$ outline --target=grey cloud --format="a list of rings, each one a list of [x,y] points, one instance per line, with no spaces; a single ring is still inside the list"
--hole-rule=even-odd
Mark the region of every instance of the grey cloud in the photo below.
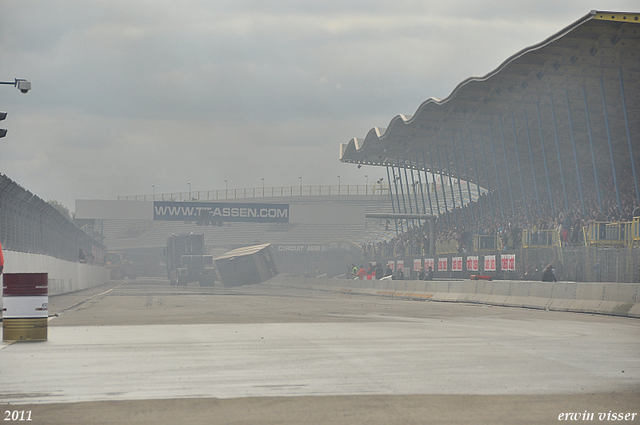
[[[455,0],[446,2],[401,0],[397,2],[353,0],[340,2],[283,0],[268,1],[225,0],[219,1],[61,1],[6,0],[0,3],[0,79],[29,78],[34,88],[26,97],[5,87],[2,92],[3,106],[9,113],[9,131],[0,160],[0,170],[45,199],[57,199],[72,207],[75,197],[112,198],[121,194],[150,192],[151,183],[161,191],[176,191],[192,180],[194,189],[221,188],[225,178],[235,187],[259,185],[263,176],[268,185],[296,185],[301,174],[306,184],[336,184],[339,173],[343,184],[364,183],[364,174],[373,175],[379,170],[360,170],[338,162],[338,144],[366,134],[372,126],[385,127],[397,113],[412,114],[425,98],[447,96],[459,82],[470,76],[488,73],[514,52],[538,42],[589,12],[582,2],[478,2]],[[622,10],[638,9],[632,1],[605,0],[599,7]]]

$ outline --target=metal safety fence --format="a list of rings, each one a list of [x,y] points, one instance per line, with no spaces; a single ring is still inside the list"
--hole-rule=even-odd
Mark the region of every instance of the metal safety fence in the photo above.
[[[547,247],[462,253],[438,253],[432,256],[405,256],[377,259],[385,268],[388,263],[402,264],[404,271],[404,279],[417,279],[421,266],[426,271],[428,262],[433,267],[435,279],[450,280],[469,279],[473,275],[486,275],[498,280],[517,280],[540,281],[545,268],[549,263],[554,269],[558,281],[581,282],[608,282],[631,283],[640,281],[640,252],[639,248],[629,249],[618,249],[578,246],[576,247]]]
[[[45,255],[68,261],[104,263],[105,248],[72,223],[48,203],[25,189],[5,175],[0,174],[0,239],[3,249],[7,250]]]

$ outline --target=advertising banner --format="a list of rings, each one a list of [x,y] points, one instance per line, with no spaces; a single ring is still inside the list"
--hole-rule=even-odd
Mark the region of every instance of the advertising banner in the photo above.
[[[515,271],[515,254],[505,254],[501,255],[501,269],[507,271]]]
[[[422,259],[414,259],[413,266],[413,270],[416,271],[420,271],[422,264]]]
[[[438,261],[438,271],[447,271],[448,267],[448,258],[439,258]]]
[[[404,260],[397,260],[397,270],[402,270],[404,267]]]
[[[467,258],[467,271],[478,271],[479,261],[479,257],[477,256],[470,256],[468,257]]]
[[[216,202],[184,202],[154,201],[154,220],[172,221],[209,222],[247,222],[270,223],[289,223],[289,204],[240,203]]]
[[[435,270],[435,260],[432,258],[425,259],[424,267],[425,265],[425,270],[428,270],[430,266],[432,270]]]
[[[487,271],[495,271],[496,269],[496,256],[494,255],[488,255],[484,257],[484,270]]]
[[[452,271],[462,271],[463,257],[453,257],[452,260]]]

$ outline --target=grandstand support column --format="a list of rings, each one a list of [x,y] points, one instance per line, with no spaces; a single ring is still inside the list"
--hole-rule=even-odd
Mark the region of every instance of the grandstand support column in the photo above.
[[[455,225],[456,229],[458,227],[458,223],[456,209],[456,204],[453,184],[450,170],[449,169],[449,164],[448,151],[446,146],[444,146],[445,154],[445,158],[447,166],[447,171],[450,190],[452,198],[451,200],[452,202],[452,209],[454,220]]]
[[[427,215],[426,209],[426,205],[424,197],[424,192],[420,171],[420,165],[418,160],[416,160],[416,166],[418,178],[418,183],[420,186],[421,198],[423,206],[423,213]],[[424,159],[424,151],[423,153],[423,161]]]
[[[569,128],[572,144],[575,164],[578,184],[579,193],[581,204],[583,218],[586,215],[583,194],[582,190],[581,179],[579,171],[579,165],[578,163],[576,146],[571,114],[570,101],[569,97],[568,90],[565,89],[565,93],[566,97],[568,118]]]
[[[515,148],[516,158],[518,164],[518,168],[520,180],[522,200],[523,200],[523,206],[525,213],[526,220],[529,221],[529,215],[528,211],[527,200],[525,196],[524,184],[522,172],[522,166],[520,161],[517,136],[515,121],[515,113],[511,111],[511,116],[512,126],[514,137],[514,144]]]
[[[511,203],[513,217],[516,216],[514,200],[513,191],[510,179],[510,165],[508,161],[506,150],[506,142],[504,133],[504,129],[502,115],[501,113],[498,117],[499,119],[503,152],[505,163],[505,170],[507,177],[507,184],[509,188],[509,192]]]
[[[385,163],[386,167],[387,174],[389,185],[389,191],[391,199],[392,209],[392,210],[394,214],[396,213],[395,208],[395,206],[393,200],[393,195],[389,170],[389,165]],[[398,228],[397,221],[398,220],[394,219],[395,226],[396,236],[398,236]]]
[[[414,193],[414,198],[416,206],[416,213],[420,213],[419,209],[419,205],[417,196],[416,181],[415,182],[414,168],[411,160],[411,156],[409,156],[409,167],[411,171],[412,181],[412,185]],[[423,202],[424,204],[424,200],[423,198]]]
[[[448,151],[446,146],[444,146],[445,153],[445,157],[447,168],[447,173],[448,177],[449,187],[451,193],[452,211],[454,220],[454,224],[457,229],[458,226],[457,213],[456,208],[456,204],[453,183],[449,166],[450,164],[448,156]]]
[[[545,147],[544,136],[541,117],[540,106],[538,102],[536,105],[537,108],[538,124],[540,136],[542,150],[543,160],[545,171],[548,193],[550,204],[552,209],[552,213],[554,218],[556,217],[555,208],[555,204],[552,193],[550,183],[550,179],[546,157],[546,152]]]
[[[405,178],[405,183],[407,190],[407,196],[409,203],[409,213],[413,214],[412,204],[411,197],[411,190],[407,174],[407,169],[406,160],[403,156],[403,162],[402,160],[403,165],[403,169]]]
[[[630,130],[625,98],[622,72],[622,68],[620,66],[618,69],[618,75],[620,86],[622,106],[629,150],[631,165],[636,195],[636,203],[640,202],[640,195],[636,173],[634,161],[634,155],[632,146]]]
[[[445,217],[447,217],[447,225],[450,229],[450,221],[448,211],[448,207],[446,199],[446,192],[443,175],[443,169],[441,163],[439,151],[438,146],[436,146],[436,151],[438,159],[439,169],[440,180],[444,204],[445,213]],[[454,220],[455,218],[455,210],[453,210],[454,212]]]
[[[498,173],[497,162],[495,151],[495,144],[493,136],[492,125],[489,121],[490,139],[492,154],[494,163],[494,167],[496,175],[498,193],[502,218],[505,219],[504,212],[504,207],[502,198],[501,194],[501,190],[500,177]],[[506,168],[506,163],[505,166]]]
[[[475,171],[476,177],[476,187],[478,195],[478,203],[480,214],[481,220],[484,220],[484,215],[482,203],[481,198],[481,192],[479,182],[480,182],[479,177],[478,170],[476,162],[476,155],[473,143],[473,138],[471,129],[469,132],[470,142],[472,150],[473,166]]]
[[[394,181],[399,180],[400,193],[402,196],[402,211],[406,214],[407,214],[406,201],[404,193],[403,183],[402,181],[401,168],[399,164],[398,167],[398,174],[396,177],[394,171]],[[399,205],[399,210],[401,210],[400,206]]]
[[[484,145],[484,141],[482,136],[481,129],[479,129],[478,132],[481,144],[481,147],[483,158],[485,174],[487,187],[489,201],[489,205],[491,214],[492,221],[495,222],[495,217],[493,209],[492,200],[492,192],[490,187],[490,183],[487,164]]]
[[[552,118],[555,139],[556,145],[559,164],[559,168],[564,199],[565,211],[568,212],[569,210],[566,188],[563,169],[562,160],[560,150],[559,139],[557,127],[557,122],[556,118],[554,102],[553,97],[553,93],[549,96],[550,98],[550,103]]]
[[[430,146],[429,150],[431,165],[431,169],[432,179],[434,187],[434,192],[438,214],[439,218],[441,214],[440,207],[437,190],[437,186],[436,179],[434,171],[433,157],[432,152]]]
[[[524,116],[526,133],[527,137],[527,142],[529,149],[531,165],[533,182],[535,195],[536,199],[537,209],[538,215],[542,215],[542,211],[540,203],[537,185],[537,181],[533,157],[532,145],[530,132],[528,124],[528,119],[526,110],[527,109],[523,110]]]
[[[584,85],[582,87],[583,98],[585,110],[585,114],[587,130],[588,135],[590,144],[592,163],[594,170],[595,187],[599,206],[599,212],[603,213],[603,208],[600,190],[599,185],[598,173],[597,171],[595,153],[593,141],[591,124],[587,100],[586,89]]]
[[[390,169],[393,171],[393,180],[396,186],[396,195],[398,198],[398,212],[402,213],[404,211],[405,215],[407,212],[407,206],[404,199],[404,191],[402,188],[402,175],[400,172],[400,164],[395,164],[398,169],[398,176],[394,168]],[[405,232],[404,228],[407,223],[406,220],[400,219],[400,232],[403,233]],[[400,205],[400,195],[402,195],[402,205]],[[400,184],[397,182],[400,181]],[[400,189],[397,187],[400,186]]]
[[[611,138],[610,129],[607,110],[606,101],[603,82],[601,77],[599,77],[599,82],[601,94],[605,124],[605,127],[609,145],[610,156],[612,165],[612,171],[614,184],[616,192],[618,211],[621,212],[621,204],[619,190],[617,183],[617,178],[613,153],[613,146]]]
[[[463,160],[463,164],[465,177],[469,199],[469,210],[471,214],[471,223],[475,222],[475,214],[471,205],[472,198],[470,184],[468,176],[468,168],[467,168],[465,152],[464,147],[464,140],[462,130],[460,132],[461,145],[461,149]]]
[[[403,168],[405,176],[406,187],[407,189],[407,195],[409,203],[409,211],[412,215],[413,213],[411,197],[411,189],[407,174],[407,169],[406,158],[403,157]],[[416,223],[412,218],[412,226],[415,227]],[[415,186],[414,189],[415,191]],[[417,209],[417,204],[416,207]]]
[[[455,137],[452,133],[452,146],[454,158],[454,163],[458,185],[460,200],[460,208],[462,216],[463,222],[466,226],[466,216],[465,212],[463,208],[464,205],[463,200],[462,189],[460,181],[460,176],[457,159],[455,141]]]
[[[437,218],[433,217],[429,219],[429,253],[431,256],[435,255],[436,251],[435,247],[436,243],[436,229],[435,231],[436,223],[436,219]]]
[[[422,151],[423,165],[423,170],[425,174],[425,180],[428,198],[429,203],[430,207],[430,214],[433,214],[433,208],[432,203],[429,186],[429,181],[427,173],[427,168],[425,154],[424,148]],[[425,212],[426,214],[426,209]]]

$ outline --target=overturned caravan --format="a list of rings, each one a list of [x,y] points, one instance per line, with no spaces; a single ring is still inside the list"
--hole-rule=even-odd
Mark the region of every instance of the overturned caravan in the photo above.
[[[275,276],[278,272],[274,257],[271,251],[270,244],[263,244],[235,249],[219,257],[215,258],[215,266],[222,282],[225,287],[238,286],[263,282]]]

